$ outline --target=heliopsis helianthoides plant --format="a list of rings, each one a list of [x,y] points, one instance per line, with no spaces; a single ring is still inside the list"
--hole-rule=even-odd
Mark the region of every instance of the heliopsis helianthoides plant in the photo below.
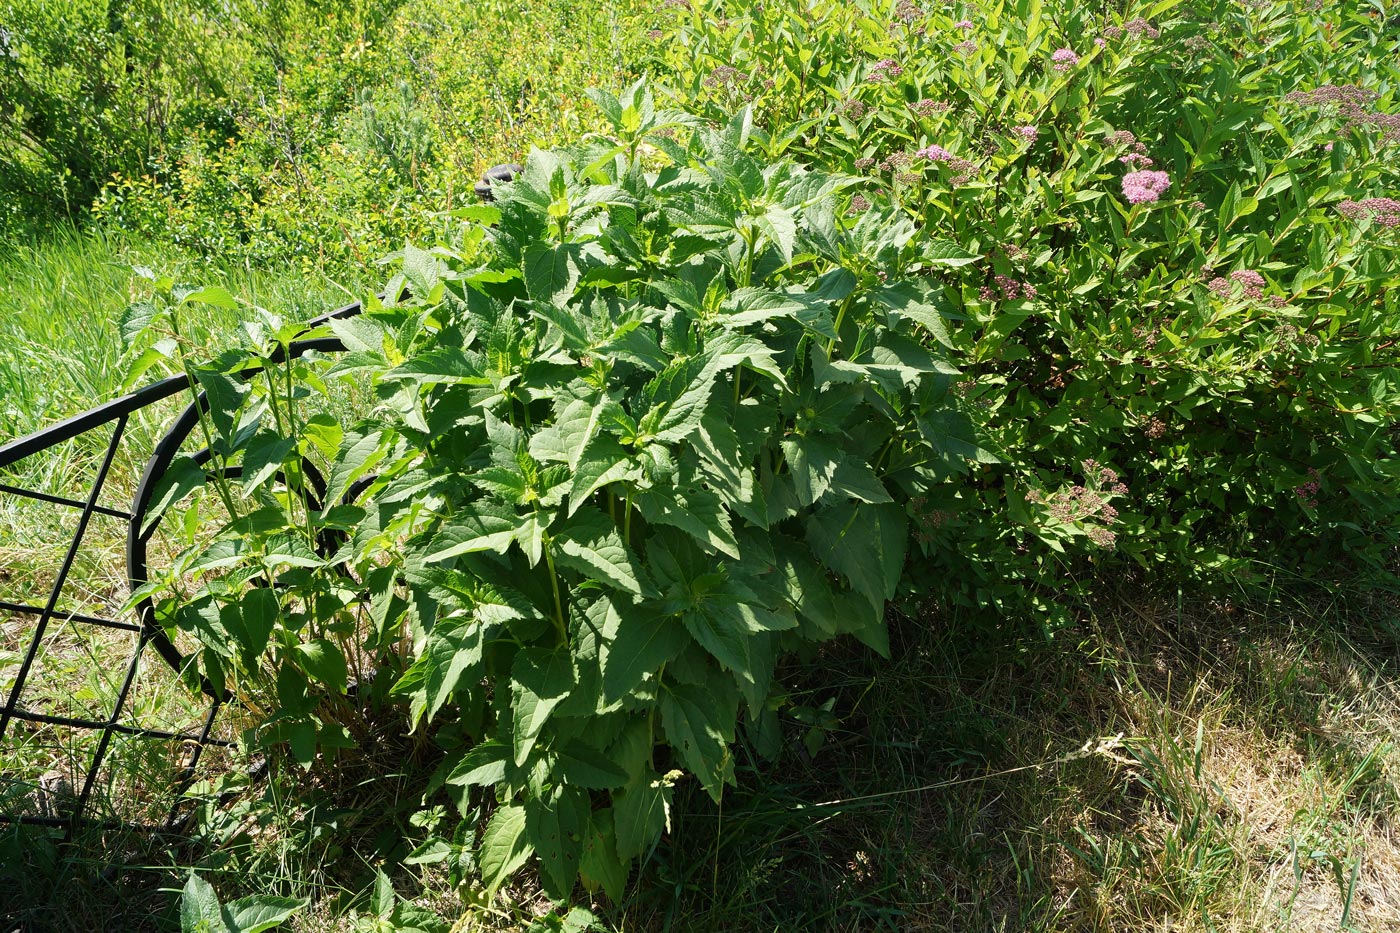
[[[532,858],[550,895],[564,899],[578,880],[618,896],[634,858],[649,851],[667,825],[674,781],[690,773],[716,801],[733,780],[735,731],[776,729],[770,695],[776,659],[787,650],[848,634],[885,651],[884,607],[899,586],[909,535],[907,501],[965,469],[971,422],[958,414],[942,287],[933,274],[976,259],[949,243],[915,237],[915,223],[891,207],[850,215],[848,190],[861,179],[765,159],[747,110],[718,127],[686,114],[659,112],[640,84],[619,99],[595,92],[613,134],[572,151],[532,151],[515,181],[497,188],[495,204],[467,210],[459,239],[430,251],[408,247],[383,302],[327,327],[349,350],[344,357],[211,393],[207,429],[218,463],[243,465],[221,481],[257,503],[176,563],[182,599],[162,599],[165,624],[201,641],[200,672],[261,708],[278,710],[254,731],[311,766],[319,755],[361,740],[365,703],[401,703],[409,729],[429,738],[446,756],[434,785],[449,789],[465,816],[485,819],[476,864],[491,890]],[[289,402],[340,381],[373,393],[372,415],[348,427],[284,416]],[[308,474],[308,457],[328,479],[315,505],[292,495],[282,478]],[[223,387],[235,377],[201,370],[200,384]],[[260,364],[230,357],[229,375]]]

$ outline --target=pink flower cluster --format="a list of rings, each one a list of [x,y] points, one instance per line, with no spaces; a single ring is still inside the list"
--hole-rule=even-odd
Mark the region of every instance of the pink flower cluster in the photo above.
[[[895,78],[901,76],[904,69],[894,59],[884,59],[872,66],[868,74],[867,81],[874,82],[881,81],[887,78]]]
[[[1392,114],[1370,110],[1371,106],[1379,96],[1375,91],[1352,85],[1335,85],[1327,84],[1310,91],[1295,91],[1285,96],[1285,101],[1305,106],[1335,109],[1336,114],[1343,119],[1347,129],[1361,128],[1378,131],[1384,142],[1400,142],[1400,114]]]
[[[1268,284],[1261,274],[1253,270],[1244,269],[1232,272],[1228,279],[1224,277],[1216,277],[1207,282],[1207,288],[1223,299],[1228,299],[1231,295],[1235,284],[1241,285],[1243,297],[1250,299],[1259,299],[1263,297],[1263,290]]]
[[[978,49],[977,43],[973,39],[969,39],[952,47],[954,50],[966,56],[975,53]]]
[[[1385,228],[1400,226],[1400,201],[1390,198],[1370,198],[1359,201],[1347,200],[1336,206],[1339,213],[1351,220],[1361,220],[1368,219]]]
[[[964,158],[958,157],[943,147],[935,144],[926,147],[915,152],[913,157],[926,159],[932,162],[945,164],[954,174],[950,179],[951,183],[955,185],[961,184],[967,181],[976,167],[974,162]]]
[[[1076,65],[1079,61],[1079,56],[1071,49],[1066,47],[1056,50],[1051,56],[1051,60],[1054,64],[1054,70],[1061,72],[1068,71]]]
[[[974,22],[964,19],[954,23],[954,28],[965,30],[971,30],[975,28]]]
[[[1136,171],[1126,174],[1122,180],[1123,194],[1131,204],[1154,202],[1170,187],[1170,179],[1166,172],[1158,171]]]
[[[993,284],[982,287],[979,291],[979,297],[984,301],[990,302],[1000,300],[1011,301],[1037,298],[1038,292],[1034,286],[1017,280],[1005,275],[998,274],[993,277]]]
[[[908,105],[911,110],[921,116],[929,116],[935,113],[944,112],[950,109],[950,105],[945,101],[941,101],[925,98],[917,102]]]
[[[1151,39],[1157,39],[1161,32],[1148,21],[1142,18],[1136,18],[1124,24],[1123,30],[1131,37],[1136,38],[1145,37]]]
[[[1321,490],[1320,481],[1320,475],[1317,470],[1309,468],[1308,473],[1311,478],[1293,489],[1295,494],[1309,509],[1316,509],[1318,505],[1317,496]]]
[[[1068,524],[1097,520],[1103,523],[1090,525],[1083,530],[1092,543],[1102,548],[1112,548],[1116,543],[1116,533],[1110,528],[1119,518],[1119,511],[1110,504],[1106,496],[1126,495],[1129,491],[1127,486],[1121,482],[1116,471],[1100,465],[1090,458],[1082,463],[1086,476],[1086,485],[1078,485],[1046,495],[1042,490],[1033,489],[1027,494],[1030,501],[1048,506],[1050,516],[1061,523]]]
[[[1013,134],[1018,136],[1027,141],[1032,143],[1038,138],[1038,128],[1033,125],[1021,125],[1012,128]]]

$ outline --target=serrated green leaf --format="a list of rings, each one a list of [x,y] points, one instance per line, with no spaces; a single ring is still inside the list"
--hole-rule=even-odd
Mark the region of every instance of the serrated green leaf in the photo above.
[[[600,660],[604,701],[610,703],[628,696],[649,676],[655,674],[661,666],[679,654],[691,640],[679,620],[631,605],[623,605],[607,615],[602,632],[604,641]]]
[[[119,328],[123,349],[129,349],[139,340],[141,336],[160,316],[161,312],[152,301],[139,301],[128,305],[122,312],[119,322]]]
[[[301,719],[291,723],[288,728],[288,736],[289,746],[293,759],[302,767],[308,770],[314,765],[317,751],[316,733],[316,724],[308,719]]]
[[[623,786],[629,780],[626,771],[608,759],[604,754],[582,740],[574,739],[556,752],[557,758],[555,773],[567,783],[588,789],[607,790]]]
[[[479,679],[483,672],[483,625],[474,618],[453,617],[439,620],[428,634],[423,651],[391,690],[392,695],[410,697],[410,729],[416,729],[420,721],[431,720],[461,685]]]
[[[146,536],[169,508],[182,500],[208,481],[208,476],[203,467],[188,456],[182,454],[173,460],[152,492],[152,504],[147,508],[141,530],[141,535]]]
[[[489,821],[481,840],[478,859],[483,881],[489,892],[493,893],[526,862],[534,849],[526,834],[526,809],[510,802],[498,808]]]
[[[234,379],[225,373],[207,368],[195,369],[195,376],[208,401],[208,414],[220,439],[227,443],[233,440],[239,411],[250,386]]]
[[[727,511],[718,496],[706,489],[670,487],[650,490],[634,495],[634,503],[647,521],[655,525],[668,525],[680,529],[708,547],[736,559],[741,557]]]
[[[309,905],[309,899],[283,897],[261,894],[237,899],[225,907],[229,927],[235,933],[262,933],[278,926]]]
[[[935,265],[958,267],[979,261],[982,256],[969,252],[954,242],[943,240],[930,240],[924,250],[922,256],[925,262]]]
[[[526,797],[525,804],[528,837],[538,856],[545,890],[554,900],[563,900],[567,898],[577,878],[584,833],[588,825],[589,811],[587,795],[580,789],[567,786],[557,786],[548,798]]]
[[[573,472],[569,496],[568,514],[572,516],[582,505],[586,504],[597,490],[611,483],[620,481],[629,475],[633,469],[631,458],[621,444],[607,435],[598,435],[593,438],[584,450],[577,468]]]
[[[641,564],[625,545],[613,521],[594,507],[579,509],[553,538],[552,545],[557,548],[555,562],[615,588],[639,596],[651,595],[652,590]]]
[[[438,284],[440,277],[440,260],[431,253],[418,248],[411,243],[406,243],[403,253],[403,274],[416,296],[426,300]]]
[[[612,794],[617,853],[620,859],[630,860],[647,852],[663,832],[670,829],[670,816],[673,790],[670,783],[654,772],[646,771],[620,792]]]
[[[807,539],[814,553],[823,564],[844,576],[855,590],[863,594],[875,605],[880,605],[894,596],[903,566],[907,536],[907,520],[903,509],[895,503],[872,505],[848,501],[815,511],[806,521]]]
[[[509,507],[486,501],[479,501],[463,508],[441,527],[428,546],[428,554],[422,558],[424,563],[437,563],[459,555],[485,551],[505,553],[516,539],[517,533],[525,519]]]
[[[465,753],[451,771],[445,780],[445,784],[492,786],[505,780],[506,762],[510,756],[510,751],[504,743],[496,740],[489,740],[477,744]]]
[[[184,933],[231,933],[221,915],[221,908],[214,890],[210,884],[192,872],[182,892],[180,911],[181,928]]]
[[[585,886],[591,890],[601,887],[611,901],[616,903],[621,899],[630,869],[631,858],[623,859],[618,855],[613,813],[611,806],[592,812],[580,860],[579,875]]]
[[[256,432],[245,447],[240,481],[245,491],[251,492],[265,483],[279,471],[288,455],[295,447],[295,439],[281,437],[274,432],[263,429]]]
[[[579,263],[579,252],[577,244],[562,244],[536,243],[525,250],[523,257],[523,273],[527,292],[532,299],[563,307],[574,294],[580,278]]]
[[[347,688],[348,670],[346,659],[338,645],[327,639],[317,639],[312,641],[298,644],[296,649],[301,667],[313,680],[332,688],[338,693],[344,693]]]
[[[551,650],[533,647],[523,649],[517,654],[512,670],[511,690],[513,723],[514,761],[517,766],[524,766],[539,737],[541,730],[553,711],[575,686],[574,668],[568,649],[562,646]]]
[[[733,759],[728,746],[734,739],[735,720],[737,713],[737,697],[728,685],[720,685],[717,690],[698,684],[682,684],[665,687],[661,693],[660,709],[667,739],[689,769],[700,781],[715,802],[721,799],[724,783],[733,781]]]
[[[193,302],[219,307],[228,310],[238,310],[239,304],[236,298],[224,288],[217,286],[206,286],[184,293],[179,299],[182,304]]]

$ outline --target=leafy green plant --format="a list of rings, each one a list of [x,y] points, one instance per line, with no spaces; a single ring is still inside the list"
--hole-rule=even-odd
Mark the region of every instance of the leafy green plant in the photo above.
[[[655,60],[671,93],[712,117],[748,100],[772,154],[782,153],[816,169],[863,175],[860,204],[893,205],[915,224],[916,240],[953,239],[983,258],[943,277],[958,319],[949,327],[950,357],[966,375],[958,388],[978,426],[978,444],[999,459],[964,482],[943,483],[918,502],[915,535],[926,578],[953,602],[1038,618],[1049,632],[1071,620],[1084,590],[1104,582],[1115,551],[1154,572],[1235,586],[1290,573],[1389,572],[1396,545],[1397,307],[1395,303],[1395,69],[1373,55],[1397,42],[1379,3],[1159,2],[1056,4],[1017,0],[962,6],[874,0],[748,4],[699,0],[668,6]]]
[[[468,210],[457,243],[427,252],[409,245],[385,295],[358,317],[328,324],[350,352],[332,364],[267,362],[294,332],[269,319],[261,361],[238,355],[191,372],[210,403],[201,438],[213,453],[176,464],[158,504],[167,509],[209,481],[230,519],[152,584],[165,626],[200,640],[199,673],[266,714],[256,734],[306,764],[364,737],[373,708],[403,703],[409,728],[429,736],[446,753],[436,777],[467,817],[487,816],[475,862],[489,891],[535,857],[545,891],[562,900],[579,879],[618,898],[631,865],[668,827],[673,785],[689,772],[717,802],[734,778],[733,743],[741,727],[764,728],[776,656],[848,633],[885,652],[883,609],[897,587],[907,547],[907,497],[964,470],[970,424],[957,408],[938,273],[976,259],[947,241],[914,241],[915,225],[892,212],[847,213],[850,177],[766,162],[748,110],[716,129],[685,113],[660,112],[640,83],[620,98],[594,92],[613,134],[574,151],[532,151],[518,180],[498,188],[496,205]],[[374,413],[351,428],[297,409],[338,379],[372,389]]]
[[[276,928],[306,906],[307,900],[264,895],[257,895],[240,898],[227,904],[221,904],[213,887],[192,871],[181,895],[180,921],[182,933],[259,933]]]

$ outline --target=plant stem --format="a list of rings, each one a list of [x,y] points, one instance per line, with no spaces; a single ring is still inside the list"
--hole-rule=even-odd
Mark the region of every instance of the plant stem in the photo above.
[[[565,625],[561,599],[558,583],[558,577],[553,559],[551,542],[546,540],[544,548],[551,585],[555,611],[555,625],[559,635],[561,644],[568,645],[567,629]]]

